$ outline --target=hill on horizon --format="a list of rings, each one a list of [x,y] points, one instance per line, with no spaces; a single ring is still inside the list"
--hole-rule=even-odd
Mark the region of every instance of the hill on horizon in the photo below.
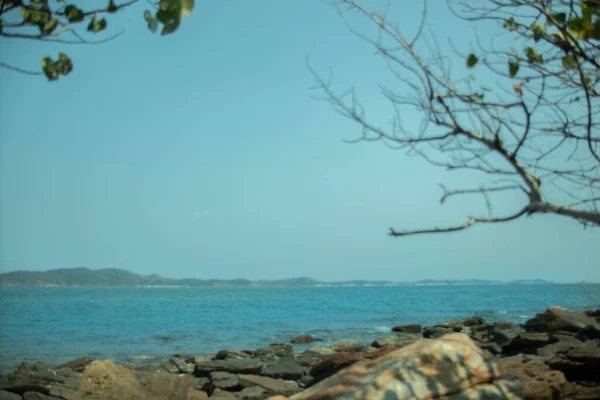
[[[477,279],[461,280],[436,280],[430,279],[413,282],[402,283],[389,281],[380,281],[358,280],[327,282],[315,280],[307,277],[300,277],[287,279],[265,280],[231,279],[206,279],[187,278],[181,279],[167,278],[157,274],[141,275],[126,270],[114,268],[94,269],[83,267],[54,269],[44,271],[17,271],[0,273],[0,286],[123,286],[127,287],[144,286],[232,287],[251,287],[255,286],[270,287],[327,286],[420,285],[491,285],[514,284],[553,284],[553,282],[540,279],[530,280],[518,280],[507,282],[496,280],[481,280]]]

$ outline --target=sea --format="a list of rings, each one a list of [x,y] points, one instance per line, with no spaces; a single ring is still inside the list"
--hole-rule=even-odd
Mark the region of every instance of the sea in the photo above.
[[[426,326],[445,321],[478,315],[489,321],[508,321],[522,323],[551,306],[560,306],[574,310],[600,309],[600,284],[586,284],[506,285],[461,286],[272,287],[210,288],[160,287],[0,287],[0,372],[5,373],[23,361],[31,362],[40,361],[52,366],[81,357],[90,356],[100,360],[108,358],[130,365],[160,359],[179,352],[193,355],[212,354],[222,349],[240,350],[257,348],[273,343],[289,342],[292,337],[307,333],[320,338],[324,342],[294,347],[297,352],[315,345],[324,346],[336,341],[357,340],[368,343],[378,337],[390,335],[392,326],[417,323]]]

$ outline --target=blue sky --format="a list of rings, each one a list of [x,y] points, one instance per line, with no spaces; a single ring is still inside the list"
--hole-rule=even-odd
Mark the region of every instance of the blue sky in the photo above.
[[[326,75],[331,66],[338,90],[354,84],[371,117],[388,120],[389,103],[379,94],[377,83],[393,83],[383,63],[370,48],[349,32],[333,8],[316,0],[290,1],[201,1],[175,34],[164,38],[147,31],[142,16],[144,5],[115,16],[114,27],[128,26],[125,35],[103,45],[65,46],[4,40],[0,45],[0,60],[35,70],[41,57],[67,50],[75,62],[75,72],[57,83],[0,69],[0,270],[41,270],[75,266],[124,268],[142,274],[156,273],[171,277],[270,279],[303,276],[326,280],[371,279],[406,281],[421,279],[519,279],[542,278],[563,282],[600,281],[597,251],[600,234],[562,217],[538,216],[510,224],[478,227],[457,234],[393,239],[386,235],[388,228],[416,228],[459,223],[474,209],[481,210],[481,199],[456,199],[441,207],[439,183],[463,183],[466,178],[454,177],[421,161],[377,143],[345,144],[342,139],[355,138],[361,131],[322,102],[311,99],[309,89],[313,82],[304,60],[309,54],[312,66]],[[468,49],[474,31],[441,6],[430,9],[429,25],[444,44],[448,36]],[[392,7],[390,15],[406,33],[414,32],[421,10],[416,1],[411,8]],[[504,198],[506,208],[520,206],[518,198]],[[367,5],[378,8],[383,2],[368,0]],[[413,123],[420,120],[416,110]]]

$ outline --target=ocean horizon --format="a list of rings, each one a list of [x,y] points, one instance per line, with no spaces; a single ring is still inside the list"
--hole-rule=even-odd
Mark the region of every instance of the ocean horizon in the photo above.
[[[344,340],[357,340],[368,343],[378,337],[390,335],[392,326],[407,324],[433,325],[445,321],[478,315],[489,321],[506,321],[522,323],[551,306],[559,306],[574,310],[600,309],[600,284],[555,284],[476,285],[366,286],[305,287],[195,287],[0,287],[0,371],[7,372],[23,361],[32,362],[39,361],[54,365],[85,356],[134,364],[143,360],[156,359],[182,352],[192,355],[211,354],[223,349],[241,350],[258,348],[273,343],[289,342],[294,336],[309,333],[324,341],[310,345],[295,345],[296,351]]]

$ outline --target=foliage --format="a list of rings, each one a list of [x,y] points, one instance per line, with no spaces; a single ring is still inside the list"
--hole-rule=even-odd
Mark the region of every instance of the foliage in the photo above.
[[[356,141],[381,141],[395,149],[404,149],[432,164],[450,171],[473,171],[483,182],[474,187],[453,190],[443,189],[442,203],[454,196],[480,195],[486,204],[487,215],[469,216],[465,223],[449,227],[412,230],[389,230],[392,236],[459,231],[480,223],[496,223],[510,221],[532,214],[549,213],[574,218],[586,226],[600,226],[600,132],[598,121],[600,112],[600,0],[448,0],[449,12],[462,20],[505,32],[489,38],[489,44],[484,44],[486,38],[476,37],[478,48],[464,55],[464,70],[470,71],[468,79],[459,77],[448,65],[448,57],[439,49],[455,47],[435,44],[425,34],[426,8],[418,32],[414,38],[409,38],[385,15],[369,9],[355,0],[338,0],[336,4],[349,29],[376,49],[400,84],[397,89],[383,88],[382,92],[392,105],[393,115],[389,128],[383,128],[367,118],[365,108],[359,103],[353,89],[340,95],[332,90],[331,82],[323,79],[311,68],[317,83],[316,87],[335,110],[362,126],[362,135]],[[358,31],[346,20],[341,6],[361,14],[379,30],[376,39]],[[523,205],[508,215],[497,215],[494,209],[500,193],[522,195]],[[403,121],[405,114],[414,114],[415,108],[421,112],[423,119],[420,129],[410,130]]]
[[[109,25],[108,15],[127,11],[125,9],[140,1],[132,0],[117,4],[114,0],[109,0],[104,7],[92,8],[84,2],[77,2],[73,0],[0,0],[0,37],[4,39],[23,40],[32,40],[44,42],[55,42],[67,44],[84,44],[101,43],[115,38],[120,35],[123,31],[101,40],[89,39],[85,35],[97,35],[107,30]],[[154,3],[150,3],[155,9],[154,13],[148,10],[142,15],[148,24],[148,28],[154,33],[162,26],[161,35],[169,35],[177,30],[183,18],[192,12],[194,5],[194,0],[159,0]],[[73,62],[66,53],[60,52],[56,60],[49,56],[41,58],[41,68],[44,75],[52,81],[69,74],[73,69]],[[2,62],[1,66],[17,71],[34,75],[39,73],[18,68]]]

